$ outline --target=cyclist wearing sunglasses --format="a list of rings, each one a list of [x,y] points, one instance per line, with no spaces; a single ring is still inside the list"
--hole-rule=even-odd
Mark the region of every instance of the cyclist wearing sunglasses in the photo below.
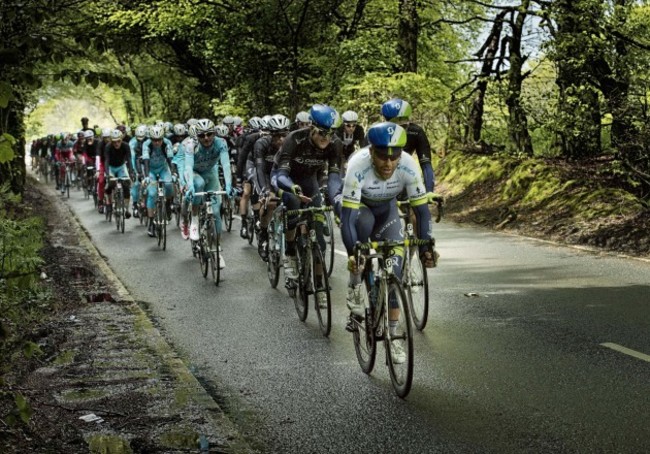
[[[149,221],[148,226],[148,235],[155,238],[155,227],[153,221],[157,195],[157,189],[156,176],[164,183],[164,191],[166,200],[168,221],[171,219],[171,202],[173,195],[173,190],[171,168],[171,160],[173,157],[173,146],[170,140],[165,137],[165,131],[164,126],[157,125],[150,128],[149,132],[150,138],[143,143],[142,148],[142,159],[145,177],[143,183],[147,188],[147,197],[146,204]]]
[[[361,280],[353,252],[356,242],[391,240],[399,241],[403,239],[403,233],[396,201],[399,194],[405,189],[410,203],[418,220],[418,238],[431,239],[431,219],[427,204],[428,198],[418,166],[413,157],[401,150],[407,142],[407,134],[404,128],[392,122],[381,122],[373,125],[369,128],[367,138],[370,145],[353,155],[348,163],[348,172],[345,178],[342,194],[341,229],[342,239],[347,250],[349,275],[347,305],[353,316],[363,316],[363,307],[360,301]],[[403,260],[403,250],[396,250],[395,260],[393,265],[394,273],[400,279]],[[433,252],[426,248],[422,251],[426,267],[433,267]],[[389,324],[392,330],[396,327],[399,313],[389,312]]]
[[[221,185],[219,181],[219,163],[222,167],[226,186],[225,190],[231,197],[232,193],[232,176],[227,142],[215,135],[215,125],[210,119],[199,119],[195,127],[197,143],[189,143],[184,149],[184,171],[187,184],[187,196],[192,198],[192,218],[190,226],[190,239],[196,242],[199,238],[198,213],[201,202],[201,197],[192,197],[195,192],[212,191],[221,191]],[[215,214],[215,221],[218,235],[221,235],[221,217]],[[214,212],[217,214],[221,212],[221,198],[217,197]],[[225,262],[221,253],[219,266],[221,269],[225,268]]]
[[[254,163],[253,181],[256,194],[261,198],[266,198],[270,196],[274,196],[270,175],[273,167],[275,154],[277,154],[289,131],[290,121],[285,115],[277,114],[272,116],[268,123],[269,134],[261,137],[255,142],[253,155]],[[265,211],[260,213],[261,203],[257,203],[253,208],[256,215],[260,220],[260,228],[258,238],[258,253],[263,260],[267,261],[265,243],[268,239],[268,233],[267,228],[274,210],[276,206],[276,202],[268,202],[265,206]]]
[[[254,116],[249,119],[249,128],[241,138],[241,144],[237,162],[237,179],[241,185],[242,191],[239,207],[239,213],[243,220],[247,216],[248,208],[248,204],[252,203],[256,206],[258,211],[253,210],[256,217],[259,215],[259,205],[252,190],[252,184],[254,177],[254,145],[258,139],[268,133],[268,124],[260,117]],[[244,239],[248,238],[249,233],[243,221],[240,231],[240,236]]]
[[[342,144],[334,133],[334,128],[338,125],[339,117],[337,111],[328,105],[316,104],[309,109],[312,122],[311,127],[297,130],[289,134],[284,141],[275,159],[277,171],[277,187],[283,191],[283,202],[289,210],[299,209],[301,205],[317,207],[323,206],[319,187],[318,174],[327,170],[328,178],[328,192],[331,198],[340,190],[341,182],[339,171],[339,166]],[[290,279],[295,279],[297,275],[295,238],[297,217],[289,217],[285,236],[286,242],[285,275]],[[317,239],[322,250],[325,249],[322,222],[316,222]]]
[[[309,113],[305,111],[301,111],[296,114],[295,121],[290,125],[289,130],[290,132],[311,126],[312,123],[311,118]]]
[[[354,111],[349,110],[343,113],[342,116],[343,124],[337,128],[336,133],[343,143],[343,147],[341,163],[341,167],[342,175],[344,175],[346,164],[352,154],[357,150],[367,145],[364,128],[358,123],[358,114]]]

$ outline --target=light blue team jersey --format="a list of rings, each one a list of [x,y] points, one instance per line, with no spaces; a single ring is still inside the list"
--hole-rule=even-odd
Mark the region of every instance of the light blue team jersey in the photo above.
[[[211,171],[220,161],[227,184],[230,185],[231,181],[231,173],[228,147],[225,141],[219,137],[215,137],[211,145],[207,148],[197,141],[190,139],[183,142],[184,164],[185,181],[192,181],[194,171],[201,174]]]
[[[163,147],[161,146],[154,147],[151,142],[151,139],[147,139],[142,146],[142,160],[149,160],[149,167],[150,171],[160,171],[166,169],[168,169],[167,158],[171,159],[173,156],[173,147],[169,139],[163,138],[163,143],[165,144],[166,152],[163,152]]]
[[[188,137],[181,142],[176,145],[178,145],[176,153],[171,161],[176,165],[178,171],[179,179],[181,186],[185,185],[185,181],[186,181],[184,173],[185,169],[184,165],[185,163],[185,150],[186,146],[193,146],[192,139]]]

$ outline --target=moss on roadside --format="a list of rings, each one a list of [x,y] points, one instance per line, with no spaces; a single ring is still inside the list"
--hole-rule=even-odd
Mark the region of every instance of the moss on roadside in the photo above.
[[[471,221],[494,227],[501,227],[506,224],[526,230],[532,225],[541,233],[553,231],[558,233],[558,227],[575,230],[576,225],[604,225],[646,215],[647,211],[642,201],[610,179],[604,178],[610,163],[594,163],[591,168],[578,164],[535,158],[518,159],[505,154],[481,155],[453,152],[434,161],[438,190],[447,196],[449,203],[447,212],[458,220]],[[589,232],[581,236],[581,241],[589,242],[588,236],[595,232]]]

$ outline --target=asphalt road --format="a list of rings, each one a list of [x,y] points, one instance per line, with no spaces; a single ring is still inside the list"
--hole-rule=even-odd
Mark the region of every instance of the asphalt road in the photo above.
[[[371,376],[363,375],[356,360],[351,335],[344,330],[346,272],[339,254],[331,283],[336,304],[331,338],[322,338],[312,311],[305,324],[298,321],[292,302],[283,288],[271,289],[256,250],[238,237],[239,220],[235,220],[232,233],[223,235],[226,266],[219,288],[201,276],[198,261],[192,258],[189,242],[183,241],[176,227],[170,228],[167,251],[162,252],[135,219],[128,220],[125,234],[119,233],[76,191],[69,203],[108,262],[137,300],[144,301],[164,334],[254,444],[268,452],[299,453],[380,452],[384,453],[467,452],[641,452],[650,450],[650,355],[650,263],[561,247],[548,243],[445,223],[436,225],[435,232],[441,258],[437,269],[429,271],[431,306],[429,325],[414,337],[416,361],[413,388],[406,401],[395,397],[384,362],[379,359]]]

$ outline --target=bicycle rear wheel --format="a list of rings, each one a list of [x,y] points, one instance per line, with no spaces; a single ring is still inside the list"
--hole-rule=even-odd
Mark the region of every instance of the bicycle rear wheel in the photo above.
[[[70,197],[70,192],[71,180],[70,173],[67,169],[66,171],[65,176],[65,185],[66,193],[68,200]]]
[[[167,219],[167,215],[166,210],[167,212],[166,204],[164,201],[162,204],[162,217],[161,215],[162,221],[161,226],[162,244],[162,248],[164,252],[166,249],[166,231]]]
[[[388,285],[387,293],[384,296],[388,302],[396,302],[399,312],[398,325],[393,335],[388,328],[384,334],[384,343],[386,351],[386,355],[392,384],[397,395],[401,398],[405,398],[408,394],[411,388],[413,375],[413,344],[412,333],[408,303],[403,289],[401,283],[395,276],[391,276]],[[400,346],[403,352],[398,351]],[[383,303],[388,305],[391,303]]]
[[[273,220],[271,220],[268,227],[269,237],[267,244],[267,275],[272,288],[276,288],[279,280],[280,262],[280,255],[278,250],[276,250],[275,228],[275,224]]]
[[[325,250],[323,254],[324,262],[327,272],[327,276],[330,277],[332,273],[334,263],[335,249],[335,241],[334,228],[335,224],[333,220],[333,213],[328,211],[324,213],[325,217],[325,221],[324,226],[325,231],[329,235],[324,235],[325,245]]]
[[[317,243],[314,243],[312,250],[312,265],[311,276],[315,308],[317,315],[321,332],[324,336],[328,337],[331,330],[331,296],[329,286],[327,271],[324,262],[323,256]],[[326,293],[326,307],[320,307],[317,294],[322,292]],[[317,276],[317,269],[320,265],[322,275],[319,283]]]
[[[255,234],[255,225],[254,216],[252,215],[247,215],[246,217],[247,229],[247,238],[249,245],[252,245],[253,243],[254,238]]]
[[[419,253],[416,249],[412,254],[409,263],[408,273],[405,272],[403,278],[404,289],[408,297],[410,313],[415,326],[419,331],[423,330],[427,323],[429,306],[428,281],[427,271],[420,259]]]
[[[207,240],[206,236],[205,231],[200,231],[200,237],[198,241],[198,254],[200,262],[201,270],[203,277],[207,278],[208,271],[209,265],[209,261],[210,259],[207,247]]]
[[[162,247],[162,230],[163,222],[162,224],[163,216],[163,207],[164,203],[163,203],[161,198],[159,197],[156,202],[155,210],[156,210],[154,219],[156,236],[157,236],[157,243],[159,247]]]
[[[312,271],[311,261],[312,263],[311,251],[304,247],[304,242],[299,242],[296,255],[298,266],[298,278],[295,283],[296,285],[294,297],[294,305],[300,321],[305,321],[308,314],[308,292],[307,286],[310,285],[310,275]]]
[[[232,202],[230,198],[224,195],[222,202],[222,215],[224,223],[225,229],[227,232],[231,232],[233,219],[233,211]]]

